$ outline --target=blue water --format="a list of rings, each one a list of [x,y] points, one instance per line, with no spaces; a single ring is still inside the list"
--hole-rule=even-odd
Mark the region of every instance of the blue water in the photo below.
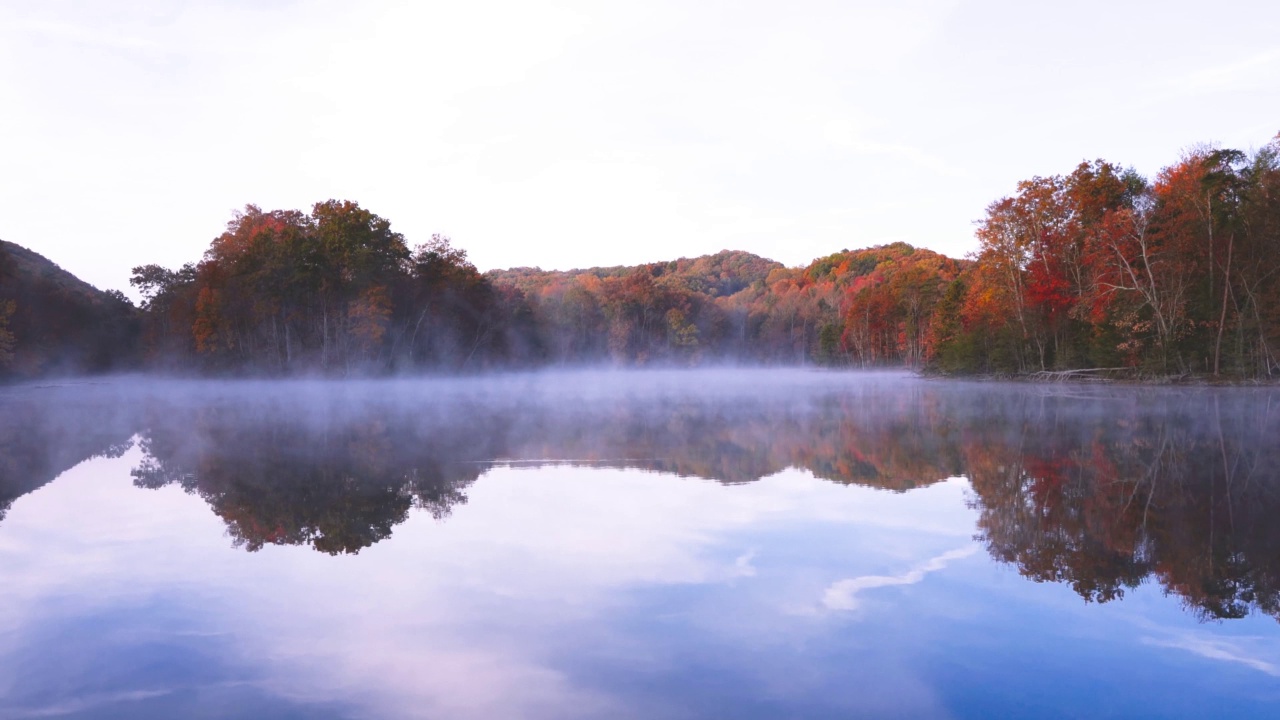
[[[0,718],[353,718],[1268,717],[1280,706],[1280,629],[1276,617],[1276,535],[1266,522],[1280,507],[1269,391],[1060,388],[947,383],[900,376],[758,371],[729,374],[588,374],[406,383],[205,384],[131,381],[0,391],[0,487],[11,495],[0,528]],[[1102,603],[1090,589],[1121,577],[1122,595]]]

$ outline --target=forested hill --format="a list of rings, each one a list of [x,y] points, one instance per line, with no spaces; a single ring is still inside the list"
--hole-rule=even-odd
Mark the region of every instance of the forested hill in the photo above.
[[[1165,377],[1193,374],[1241,378],[1280,378],[1280,142],[1279,138],[1253,153],[1211,148],[1194,149],[1150,179],[1105,161],[1084,162],[1065,174],[1031,178],[988,206],[976,232],[978,250],[962,261],[902,243],[837,252],[795,269],[749,253],[733,251],[636,266],[557,271],[522,268],[481,273],[443,236],[412,246],[387,220],[351,201],[320,201],[310,211],[246,209],[236,214],[199,260],[177,269],[138,265],[131,281],[145,301],[136,311],[120,293],[102,293],[74,279],[40,256],[5,242],[0,248],[0,372],[29,375],[61,369],[102,370],[128,366],[223,374],[370,374],[608,363],[621,366],[684,365],[721,362],[845,366],[906,366],[950,373],[1028,374],[1072,370],[1117,370]]]
[[[540,293],[550,286],[572,282],[574,278],[586,275],[600,280],[625,277],[636,272],[644,272],[689,291],[702,293],[713,297],[731,295],[767,279],[771,272],[784,267],[781,263],[748,252],[725,250],[716,254],[634,266],[599,267],[565,271],[549,271],[526,267],[491,271],[485,274],[497,283],[515,286],[527,295]]]
[[[55,373],[101,372],[136,367],[141,357],[137,341],[141,320],[133,304],[120,292],[104,292],[86,283],[39,254],[15,244],[0,240],[0,375],[34,376]]]
[[[634,266],[556,272],[525,268],[489,272],[486,276],[497,285],[519,291],[528,305],[548,358],[558,362],[607,361],[627,363],[733,361],[796,364],[860,365],[921,364],[925,359],[927,316],[932,303],[957,276],[963,264],[930,251],[899,244],[841,252],[796,269],[743,251],[725,251],[712,255]]]

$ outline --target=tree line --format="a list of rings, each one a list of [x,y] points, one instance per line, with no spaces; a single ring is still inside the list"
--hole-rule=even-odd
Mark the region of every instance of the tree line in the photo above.
[[[1272,378],[1280,371],[1280,137],[1253,153],[1204,147],[1191,151],[1150,180],[1101,160],[1082,164],[1065,176],[1037,177],[1019,184],[1016,194],[991,204],[976,233],[981,247],[971,265],[939,304],[933,326],[937,344],[934,364],[946,370],[1022,371],[1121,366],[1163,374],[1191,373]]]
[[[148,364],[155,367],[223,372],[294,373],[392,373],[424,369],[467,370],[554,365],[690,365],[726,362],[878,366],[905,364],[922,368],[932,356],[930,319],[933,308],[967,263],[902,243],[839,253],[796,269],[740,250],[637,266],[560,271],[520,268],[480,273],[448,239],[439,235],[411,250],[388,221],[350,202],[326,201],[307,214],[297,211],[264,211],[252,205],[236,215],[199,262],[172,271],[152,264],[135,268],[131,282],[142,294],[142,337]]]
[[[535,355],[521,344],[537,340],[527,325],[522,299],[485,279],[447,239],[437,236],[411,250],[401,234],[391,230],[390,222],[350,201],[318,202],[311,211],[264,211],[252,204],[234,215],[225,232],[215,238],[201,262],[172,270],[155,265],[136,267],[130,283],[142,293],[143,334],[148,359],[159,366],[283,374],[302,372],[349,373],[387,372],[419,367],[482,367]]]
[[[480,273],[448,239],[438,235],[412,249],[389,221],[350,201],[320,201],[309,212],[248,207],[235,215],[199,261],[174,270],[150,264],[134,268],[131,282],[144,301],[135,309],[121,293],[86,290],[23,257],[18,246],[0,243],[0,370],[26,376],[61,367],[95,370],[141,367],[200,372],[270,374],[368,374],[604,363],[629,366],[726,362],[842,366],[906,366],[946,373],[1020,374],[1081,369],[1115,369],[1160,376],[1193,374],[1272,379],[1280,370],[1280,137],[1253,153],[1204,147],[1186,153],[1152,180],[1104,160],[1082,163],[1069,173],[1021,181],[1013,195],[993,202],[977,225],[978,250],[963,260],[900,243],[834,253],[797,269],[737,250],[640,266],[561,271],[521,268]]]

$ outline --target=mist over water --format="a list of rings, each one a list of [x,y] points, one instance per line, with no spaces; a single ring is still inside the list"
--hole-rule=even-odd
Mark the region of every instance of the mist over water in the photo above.
[[[0,678],[0,716],[471,717],[934,717],[1253,714],[1280,697],[1280,393],[1269,389],[1000,384],[926,380],[908,374],[781,370],[630,371],[597,370],[418,380],[173,381],[142,377],[0,388]]]

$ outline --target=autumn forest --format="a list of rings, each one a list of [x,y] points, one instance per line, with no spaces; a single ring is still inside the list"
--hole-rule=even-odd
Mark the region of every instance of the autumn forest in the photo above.
[[[139,369],[220,374],[376,374],[606,363],[625,366],[736,363],[869,367],[903,366],[948,374],[1114,373],[1157,378],[1208,376],[1236,379],[1275,378],[1280,369],[1280,137],[1253,153],[1206,147],[1192,150],[1151,178],[1105,161],[1085,162],[1066,173],[1019,182],[1015,193],[990,204],[976,226],[977,250],[964,260],[899,243],[838,252],[796,269],[737,250],[640,266],[561,271],[520,268],[482,273],[444,236],[412,246],[387,220],[353,202],[329,200],[301,210],[264,210],[252,205],[237,213],[200,259],[177,269],[138,265],[130,282],[143,299],[137,307],[123,293],[97,291],[20,246],[0,242],[0,372],[12,376]]]

